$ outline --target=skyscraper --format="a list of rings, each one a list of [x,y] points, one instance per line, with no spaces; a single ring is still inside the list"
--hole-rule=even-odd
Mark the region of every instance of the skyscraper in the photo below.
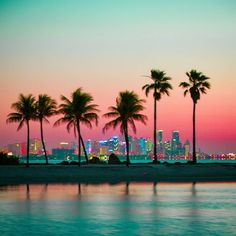
[[[90,154],[92,150],[92,146],[91,141],[89,138],[86,142],[86,150],[88,154]]]
[[[147,150],[146,139],[141,137],[139,140],[140,145],[141,149],[143,155],[146,155],[147,154]]]
[[[157,133],[157,153],[162,153],[163,155],[163,130],[158,130]]]
[[[190,144],[189,140],[187,140],[184,145],[185,155],[185,159],[189,159],[190,157]]]
[[[158,144],[162,144],[163,142],[163,130],[158,130],[157,133],[157,140]]]
[[[179,131],[173,131],[172,134],[172,140],[175,140],[177,144],[178,143],[180,142],[179,135]]]

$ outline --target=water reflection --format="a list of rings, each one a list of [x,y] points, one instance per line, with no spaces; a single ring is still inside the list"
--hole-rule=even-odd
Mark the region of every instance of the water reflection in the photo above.
[[[36,232],[43,232],[48,231],[44,235],[52,235],[56,232],[64,232],[64,234],[79,235],[87,234],[108,235],[112,234],[119,235],[129,234],[132,235],[166,235],[174,232],[178,235],[186,234],[190,235],[196,232],[203,235],[212,231],[226,235],[235,233],[235,224],[236,218],[235,214],[236,208],[235,200],[236,194],[236,183],[183,183],[179,184],[167,183],[137,183],[128,182],[115,185],[107,184],[59,184],[4,186],[0,187],[0,233],[4,226],[8,235],[15,234],[10,229],[28,234],[33,233],[28,231],[30,227]],[[10,224],[14,223],[14,227]]]

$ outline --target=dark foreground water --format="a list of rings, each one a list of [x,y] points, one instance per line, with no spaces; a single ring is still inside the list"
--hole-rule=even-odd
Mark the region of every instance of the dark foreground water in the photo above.
[[[0,186],[0,235],[25,235],[73,235],[173,235],[236,235],[236,183],[192,183],[178,184],[160,183],[156,184],[146,183],[125,183],[117,185],[111,185],[107,184],[95,185],[76,184],[68,185],[36,185]]]

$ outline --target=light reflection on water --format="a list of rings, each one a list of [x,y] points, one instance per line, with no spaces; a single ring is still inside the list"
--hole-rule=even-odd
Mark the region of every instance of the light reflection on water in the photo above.
[[[180,184],[162,183],[124,183],[116,185],[102,184],[95,185],[77,184],[66,184],[4,186],[0,187],[0,235],[119,235],[231,235],[235,235],[236,229],[236,183],[184,183]]]

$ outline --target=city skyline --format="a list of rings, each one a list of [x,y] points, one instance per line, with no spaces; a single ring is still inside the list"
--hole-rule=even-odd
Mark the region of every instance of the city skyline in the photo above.
[[[164,131],[160,130],[158,132],[157,152],[158,158],[163,159],[175,158],[180,159],[190,160],[192,156],[190,150],[190,143],[188,140],[184,142],[181,141],[179,131],[172,131],[172,140],[163,140],[162,135],[160,136],[163,132]],[[113,136],[106,140],[92,140],[88,139],[85,143],[86,152],[91,156],[89,157],[97,156],[101,157],[106,156],[113,154],[124,156],[126,155],[126,143],[123,137]],[[135,137],[129,136],[129,148],[131,156],[142,156],[145,158],[153,158],[153,150],[154,144],[152,138]],[[75,141],[70,143],[65,141],[59,143],[57,147],[53,147],[51,150],[47,149],[47,153],[54,157],[61,158],[68,158],[77,156],[78,150],[78,146]],[[10,155],[22,157],[26,156],[26,142],[20,143],[8,144],[4,151]],[[44,156],[44,150],[40,139],[35,138],[30,140],[29,151],[30,155],[37,156],[37,157]],[[200,158],[205,158],[208,154],[203,153],[199,150],[198,154]]]
[[[178,130],[171,131],[171,139],[163,138],[163,130],[157,130],[157,151],[158,155],[163,154],[167,156],[184,156],[184,149],[187,144],[188,153],[192,154],[192,144],[189,139],[185,140],[182,139],[182,136]],[[113,142],[112,140],[116,139],[118,144],[122,146],[122,155],[125,155],[125,141],[123,135],[114,135],[102,140],[90,139],[84,140],[87,153],[96,155],[103,154],[108,155],[117,151],[113,150],[105,149],[107,151],[104,153],[99,151],[99,148],[103,146],[110,146],[109,142]],[[137,145],[138,140],[138,148],[134,146],[130,147],[131,155],[153,155],[153,145],[154,145],[152,137],[145,137],[141,136],[139,137],[130,135],[130,145]],[[68,141],[69,140],[61,140],[60,142],[53,146],[46,144],[48,153],[52,155],[53,149],[73,149],[75,154],[77,155],[78,149],[78,145],[76,139]],[[13,152],[13,155],[26,155],[26,141],[19,141],[21,142],[9,143],[4,147],[0,147],[3,151],[8,152]],[[30,154],[44,155],[44,153],[40,137],[34,137],[30,139]],[[197,152],[201,154],[207,155],[224,154],[232,154],[232,152],[224,153],[208,153],[203,150],[197,146]],[[91,147],[96,143],[98,144],[98,150],[94,153],[94,148]],[[15,150],[15,152],[11,150]]]
[[[151,94],[147,99],[140,88],[149,81],[143,76],[149,76],[151,69],[162,69],[172,78],[171,82],[174,88],[169,97],[164,97],[158,104],[157,127],[166,131],[167,139],[171,137],[171,131],[177,129],[181,132],[183,139],[191,141],[192,133],[192,102],[190,97],[184,98],[182,89],[178,87],[179,82],[186,80],[185,72],[195,68],[211,78],[212,89],[199,102],[197,108],[197,146],[207,153],[221,153],[236,152],[236,127],[234,123],[236,119],[236,113],[234,102],[236,100],[235,87],[236,35],[234,28],[236,23],[236,1],[172,1],[171,4],[164,1],[121,1],[113,3],[103,0],[90,3],[82,1],[48,1],[32,2],[23,0],[21,1],[1,1],[0,6],[0,77],[1,81],[0,96],[1,113],[0,118],[0,146],[26,139],[26,131],[25,126],[20,132],[16,131],[17,124],[6,124],[7,115],[11,112],[11,104],[17,100],[20,93],[27,94],[31,93],[36,96],[41,93],[47,93],[60,103],[59,95],[69,96],[77,87],[82,87],[94,97],[94,102],[99,105],[100,113],[99,125],[90,130],[83,126],[82,133],[85,139],[105,139],[119,132],[110,130],[104,136],[102,129],[107,120],[101,117],[106,112],[108,107],[114,104],[119,91],[133,90],[146,100],[146,113],[149,119],[146,126],[137,123],[137,137],[152,137],[153,123],[153,100]],[[45,124],[45,141],[52,146],[62,140],[74,140],[73,133],[68,134],[64,125],[53,129],[53,124],[57,117],[52,117],[49,125]],[[32,137],[39,137],[39,123],[31,122]]]

